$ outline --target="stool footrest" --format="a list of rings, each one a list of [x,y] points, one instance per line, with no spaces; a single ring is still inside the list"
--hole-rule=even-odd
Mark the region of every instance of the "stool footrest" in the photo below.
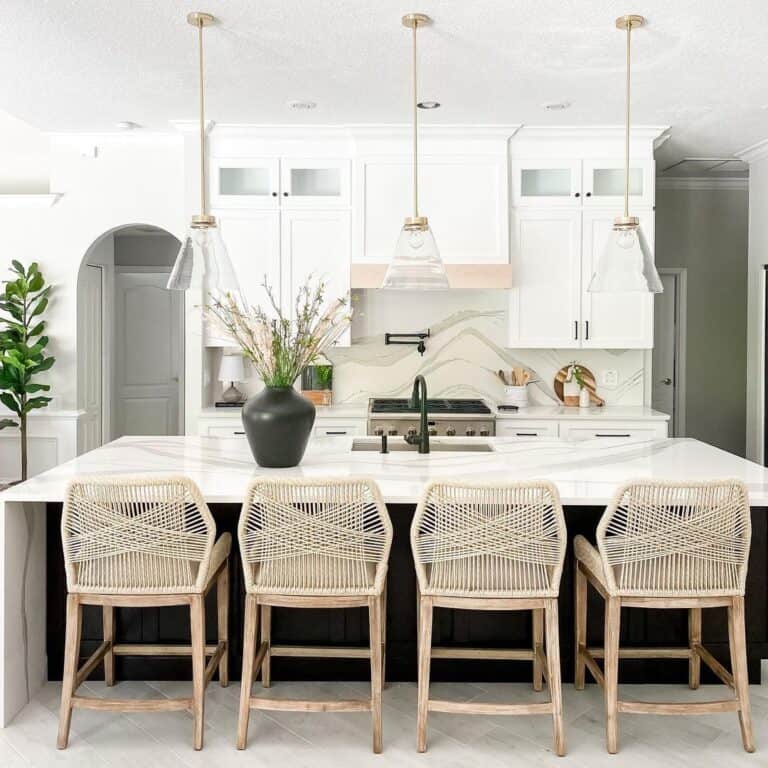
[[[73,696],[71,700],[72,707],[76,709],[84,709],[127,712],[143,712],[188,710],[192,708],[192,698],[154,699],[119,699]]]
[[[623,713],[669,715],[690,715],[711,714],[738,711],[740,707],[739,701],[735,699],[698,702],[656,703],[652,702],[618,701],[618,711]]]
[[[272,657],[317,658],[360,658],[365,659],[370,658],[370,647],[340,646],[312,646],[272,645],[269,650]]]
[[[312,700],[290,699],[273,699],[257,697],[251,697],[249,703],[250,709],[307,712],[362,712],[371,711],[371,700]]]
[[[513,660],[530,661],[534,659],[534,651],[530,649],[511,649],[489,648],[463,647],[433,646],[431,650],[432,659],[467,659],[490,660]]]
[[[504,704],[498,703],[464,702],[434,699],[428,701],[428,711],[456,714],[497,715],[540,715],[553,713],[553,706],[551,702],[524,704]]]

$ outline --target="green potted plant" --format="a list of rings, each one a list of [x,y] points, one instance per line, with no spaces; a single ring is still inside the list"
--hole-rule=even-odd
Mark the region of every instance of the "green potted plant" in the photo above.
[[[306,367],[302,373],[301,382],[302,394],[309,399],[316,405],[325,406],[329,406],[332,402],[333,368],[332,364],[314,364]]]
[[[290,314],[283,311],[266,280],[263,284],[271,306],[267,312],[260,307],[244,308],[234,295],[228,294],[221,298],[213,297],[206,310],[241,349],[265,384],[265,389],[245,402],[242,411],[243,426],[256,462],[263,467],[295,467],[302,459],[315,419],[315,405],[294,389],[294,383],[308,366],[313,364],[336,341],[350,324],[351,312],[346,298],[339,298],[326,305],[325,298],[326,283],[321,280],[314,284],[311,276],[299,289]]]
[[[13,260],[11,270],[16,275],[13,279],[4,281],[4,289],[0,295],[0,310],[3,314],[0,323],[0,401],[16,418],[0,420],[0,428],[15,426],[20,428],[21,458],[21,481],[27,480],[28,451],[27,446],[27,416],[33,410],[46,407],[52,398],[38,393],[50,391],[50,385],[35,381],[38,375],[50,369],[56,359],[46,355],[45,350],[49,340],[45,333],[46,321],[41,318],[47,307],[51,288],[47,286],[36,262],[25,268],[19,261]]]

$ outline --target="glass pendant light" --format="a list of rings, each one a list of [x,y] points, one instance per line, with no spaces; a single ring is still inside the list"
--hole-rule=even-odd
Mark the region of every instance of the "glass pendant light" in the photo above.
[[[663,293],[663,286],[656,270],[651,252],[640,228],[638,218],[629,215],[630,114],[630,62],[632,29],[643,26],[645,19],[638,15],[626,15],[616,19],[616,28],[626,31],[626,105],[625,148],[624,215],[616,218],[606,244],[588,288],[588,292],[638,292]]]
[[[235,295],[240,301],[240,290],[236,275],[220,233],[215,217],[209,214],[207,208],[205,147],[205,130],[203,64],[203,28],[215,22],[211,13],[193,12],[187,15],[187,22],[198,29],[199,55],[200,169],[200,214],[192,217],[190,227],[175,262],[167,284],[167,289],[184,291],[192,289],[202,291],[205,295],[222,296],[229,293]]]
[[[448,279],[432,232],[429,226],[427,217],[419,215],[418,200],[418,128],[417,31],[419,26],[431,23],[430,16],[418,13],[411,13],[402,17],[402,24],[412,30],[413,52],[413,201],[414,211],[413,216],[406,218],[395,247],[395,251],[385,276],[382,288],[405,290],[441,290],[449,288]]]

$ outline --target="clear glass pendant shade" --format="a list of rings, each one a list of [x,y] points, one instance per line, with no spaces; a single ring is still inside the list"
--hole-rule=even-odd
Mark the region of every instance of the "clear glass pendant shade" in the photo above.
[[[449,288],[449,282],[433,235],[428,225],[425,229],[413,229],[406,225],[402,229],[396,244],[395,250],[384,279],[383,288],[405,290],[443,290]]]
[[[647,243],[639,226],[629,227],[615,225],[610,234],[588,288],[589,292],[597,293],[602,292],[632,292],[659,293],[663,292],[663,287],[656,269]]]
[[[167,284],[168,290],[202,290],[205,294],[222,295],[228,292],[240,296],[240,286],[218,227],[212,226],[201,228],[191,226],[180,249]]]

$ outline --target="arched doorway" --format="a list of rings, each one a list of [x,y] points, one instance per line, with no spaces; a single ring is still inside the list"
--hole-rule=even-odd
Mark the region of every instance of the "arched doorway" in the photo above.
[[[184,330],[183,293],[166,290],[165,285],[180,245],[179,240],[169,232],[152,225],[127,224],[104,233],[88,249],[82,261],[78,277],[78,404],[83,413],[79,450],[86,451],[124,435],[161,435],[182,433],[184,426]]]

